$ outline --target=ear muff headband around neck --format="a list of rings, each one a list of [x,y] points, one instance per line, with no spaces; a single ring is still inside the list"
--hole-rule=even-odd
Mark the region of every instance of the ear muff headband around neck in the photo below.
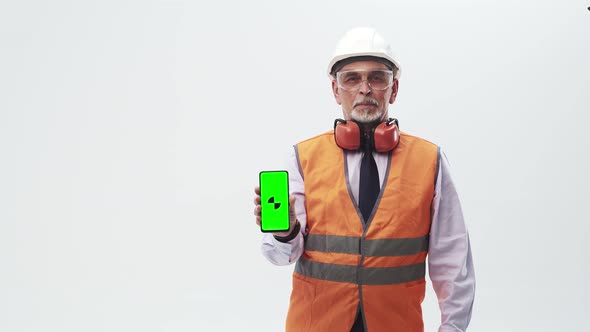
[[[354,151],[365,149],[370,149],[379,152],[386,152],[391,151],[397,147],[400,138],[399,131],[399,124],[397,119],[389,117],[388,121],[382,122],[372,127],[370,133],[364,134],[362,125],[353,120],[336,119],[334,123],[334,135],[336,144],[343,149]]]

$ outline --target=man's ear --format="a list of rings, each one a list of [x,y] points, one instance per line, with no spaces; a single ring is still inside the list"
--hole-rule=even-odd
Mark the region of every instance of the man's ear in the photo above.
[[[396,99],[397,94],[398,92],[399,86],[399,82],[396,78],[393,83],[392,89],[392,93],[390,97],[389,102],[391,104],[393,104]]]
[[[333,79],[332,82],[332,88],[333,94],[338,105],[341,105],[341,101],[340,96],[338,89],[338,86],[336,80]]]

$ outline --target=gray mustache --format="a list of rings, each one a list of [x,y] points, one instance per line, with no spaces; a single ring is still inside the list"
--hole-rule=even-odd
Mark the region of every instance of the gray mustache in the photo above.
[[[361,104],[368,104],[376,106],[378,106],[378,101],[372,98],[367,98],[362,100],[354,102],[353,107],[355,107]]]

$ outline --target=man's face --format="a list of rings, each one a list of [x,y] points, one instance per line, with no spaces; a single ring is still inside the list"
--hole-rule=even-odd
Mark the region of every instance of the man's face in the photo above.
[[[332,80],[332,88],[337,103],[342,106],[343,115],[345,120],[355,120],[362,123],[368,123],[378,121],[385,121],[388,117],[388,105],[394,103],[398,89],[398,81],[394,80],[392,86],[382,91],[372,89],[367,82],[367,76],[362,76],[363,81],[357,91],[348,91],[339,87],[336,80]],[[351,70],[362,71],[363,75],[367,75],[372,70],[389,70],[389,68],[380,62],[370,61],[359,61],[348,64],[338,71],[340,72],[351,71]]]

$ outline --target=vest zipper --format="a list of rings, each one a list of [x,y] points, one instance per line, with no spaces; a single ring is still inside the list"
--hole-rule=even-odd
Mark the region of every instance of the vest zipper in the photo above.
[[[365,256],[364,253],[364,238],[368,227],[363,227],[363,233],[359,239],[359,248],[360,260],[359,265],[357,269],[357,278],[359,293],[359,304],[362,320],[363,327],[365,332],[367,332],[366,320],[364,311],[363,300],[362,287],[363,283],[362,276],[363,264]]]

